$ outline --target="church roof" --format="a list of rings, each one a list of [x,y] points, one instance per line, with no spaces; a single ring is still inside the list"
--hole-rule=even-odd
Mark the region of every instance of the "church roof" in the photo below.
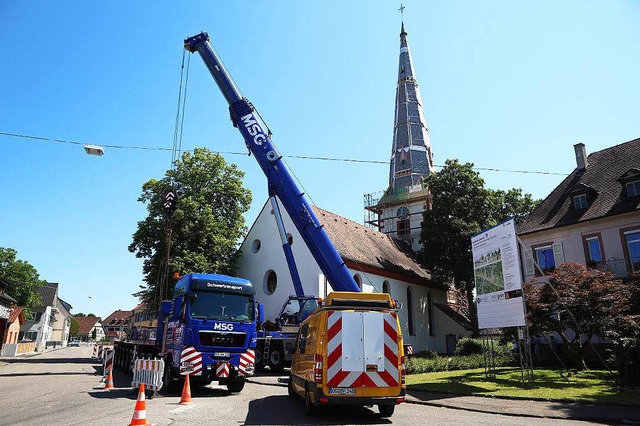
[[[389,186],[393,192],[422,183],[422,178],[434,170],[429,136],[421,98],[414,72],[406,33],[403,22],[400,37],[400,48],[397,89],[396,91],[393,145],[390,162]]]
[[[415,260],[413,251],[407,243],[323,209],[316,206],[312,206],[314,212],[341,256],[348,263],[356,263],[355,268],[361,265],[394,274],[398,274],[414,281],[419,281],[423,285],[435,288],[442,287],[432,283],[430,273]]]

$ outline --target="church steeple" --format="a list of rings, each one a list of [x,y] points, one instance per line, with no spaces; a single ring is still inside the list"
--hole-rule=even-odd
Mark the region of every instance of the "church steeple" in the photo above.
[[[404,21],[402,23],[400,37],[400,50],[397,87],[396,94],[393,145],[390,162],[389,186],[393,193],[401,192],[405,189],[421,183],[423,177],[434,171],[431,147],[427,126],[417,82],[414,74]]]

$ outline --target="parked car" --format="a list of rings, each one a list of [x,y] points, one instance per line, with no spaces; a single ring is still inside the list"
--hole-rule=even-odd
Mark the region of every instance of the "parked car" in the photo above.
[[[74,346],[79,347],[81,342],[79,341],[81,340],[73,340],[69,342],[68,346]]]

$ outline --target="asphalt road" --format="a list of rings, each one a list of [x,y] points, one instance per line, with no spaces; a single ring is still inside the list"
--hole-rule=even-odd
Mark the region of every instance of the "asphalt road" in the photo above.
[[[180,396],[175,394],[146,400],[147,422],[159,425],[278,425],[305,424],[339,425],[384,424],[407,425],[413,426],[422,424],[455,426],[486,425],[584,425],[589,423],[568,420],[525,418],[406,403],[399,405],[391,419],[380,419],[376,409],[357,407],[327,407],[315,417],[305,416],[303,400],[288,398],[286,386],[278,384],[278,375],[268,373],[252,378],[240,394],[231,394],[218,385],[192,389],[192,405],[179,405]],[[28,358],[11,359],[9,364],[0,366],[0,425],[128,425],[132,417],[137,395],[132,393],[130,378],[116,371],[114,378],[116,389],[109,391],[100,390],[100,373],[101,367],[90,359],[91,347],[76,347],[57,350]]]

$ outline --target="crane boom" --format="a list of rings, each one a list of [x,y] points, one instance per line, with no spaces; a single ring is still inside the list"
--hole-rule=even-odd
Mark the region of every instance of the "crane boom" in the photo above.
[[[277,195],[332,288],[336,291],[345,291],[360,292],[360,289],[349,272],[343,260],[337,251],[300,190],[293,179],[277,151],[254,113],[254,108],[248,100],[243,97],[216,53],[210,43],[208,34],[203,32],[195,36],[185,39],[185,49],[192,53],[197,51],[199,53],[228,103],[233,125],[239,129],[247,147],[257,161],[267,179],[270,196]]]

